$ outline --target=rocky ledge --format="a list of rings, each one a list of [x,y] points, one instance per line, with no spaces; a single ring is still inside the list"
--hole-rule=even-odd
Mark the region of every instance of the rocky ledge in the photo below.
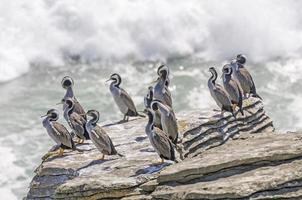
[[[155,164],[159,159],[157,155],[152,148],[144,131],[148,119],[140,118],[121,124],[108,124],[103,127],[111,137],[118,151],[126,157],[110,156],[103,161],[97,160],[100,155],[90,141],[78,146],[85,153],[71,152],[66,152],[63,157],[53,157],[43,162],[36,170],[36,174],[31,183],[26,199],[176,199],[302,199],[302,193],[302,133],[276,133],[271,120],[265,113],[262,102],[253,98],[244,101],[244,117],[237,113],[237,121],[228,112],[222,116],[214,111],[208,112],[193,111],[177,115],[180,133],[182,138],[182,149],[184,160],[178,163],[166,163],[161,165]]]

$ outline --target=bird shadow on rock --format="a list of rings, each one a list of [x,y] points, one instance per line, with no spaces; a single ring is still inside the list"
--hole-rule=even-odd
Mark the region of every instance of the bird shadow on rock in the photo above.
[[[144,148],[142,149],[138,150],[141,152],[155,152],[155,150],[151,148]]]
[[[91,162],[86,165],[83,166],[77,169],[77,171],[79,171],[89,167],[93,167],[91,166],[102,164],[109,161],[115,160],[118,158],[114,159],[109,159],[99,160],[101,159],[91,161]]]
[[[134,177],[144,174],[152,174],[160,171],[167,166],[171,165],[171,163],[154,163],[156,164],[151,164],[145,168],[144,169],[140,169],[135,172],[135,175],[130,176],[132,177]]]
[[[147,140],[147,136],[139,136],[135,138],[136,143],[137,142],[141,142],[145,140],[146,138]]]
[[[123,120],[122,120],[108,124],[102,126],[104,127],[109,127],[115,125],[122,124],[133,121],[140,119],[141,118],[134,118],[136,119],[127,120],[129,121]]]
[[[61,156],[57,155],[49,156],[49,157],[44,159],[45,155],[42,157],[42,160],[45,161],[50,162],[58,158],[63,158],[67,156],[69,156],[65,154]]]

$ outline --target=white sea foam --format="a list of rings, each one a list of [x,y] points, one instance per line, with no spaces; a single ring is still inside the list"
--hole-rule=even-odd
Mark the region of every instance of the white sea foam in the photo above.
[[[228,59],[239,52],[247,54],[252,61],[270,60],[279,57],[286,57],[298,54],[302,47],[301,12],[302,2],[294,0],[280,1],[272,0],[268,1],[250,0],[203,1],[197,0],[183,1],[153,0],[135,0],[129,1],[109,0],[66,0],[58,1],[40,0],[34,1],[20,0],[0,1],[0,81],[7,81],[24,73],[28,70],[31,63],[48,62],[52,64],[60,64],[64,58],[77,55],[84,61],[92,61],[98,59],[125,59],[146,60],[161,59],[194,54],[208,60],[220,59],[221,60]]]

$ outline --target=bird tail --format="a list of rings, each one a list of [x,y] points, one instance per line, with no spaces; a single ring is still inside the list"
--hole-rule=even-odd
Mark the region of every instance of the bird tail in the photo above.
[[[256,91],[256,87],[254,82],[252,78],[252,83],[251,90],[252,96],[260,99],[263,100],[257,93]]]
[[[137,116],[145,118],[146,116],[143,114],[137,113]]]

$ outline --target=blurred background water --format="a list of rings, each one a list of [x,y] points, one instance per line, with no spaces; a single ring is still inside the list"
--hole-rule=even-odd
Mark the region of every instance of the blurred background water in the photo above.
[[[234,0],[218,1],[196,0],[171,2],[167,1],[134,0],[130,1],[104,0],[97,1],[71,0],[54,1],[44,0],[30,1],[14,1],[0,2],[0,130],[0,191],[4,199],[20,199],[25,196],[35,168],[40,163],[42,155],[54,144],[43,128],[40,117],[50,108],[62,108],[55,105],[65,94],[60,84],[62,78],[66,75],[73,76],[75,83],[74,89],[77,97],[86,110],[94,108],[101,112],[101,121],[118,120],[122,118],[104,82],[108,79],[111,73],[117,72],[123,77],[122,87],[130,93],[139,110],[143,110],[143,97],[146,93],[146,89],[156,77],[156,69],[159,62],[165,62],[171,69],[171,87],[176,113],[187,110],[215,108],[215,104],[211,98],[207,88],[207,81],[210,75],[207,68],[214,66],[220,71],[220,67],[239,53],[245,53],[248,58],[247,67],[253,76],[259,93],[264,99],[265,109],[274,122],[276,129],[285,131],[302,129],[302,74],[302,16],[300,12],[302,5],[301,1],[290,0],[282,1],[246,1]]]

